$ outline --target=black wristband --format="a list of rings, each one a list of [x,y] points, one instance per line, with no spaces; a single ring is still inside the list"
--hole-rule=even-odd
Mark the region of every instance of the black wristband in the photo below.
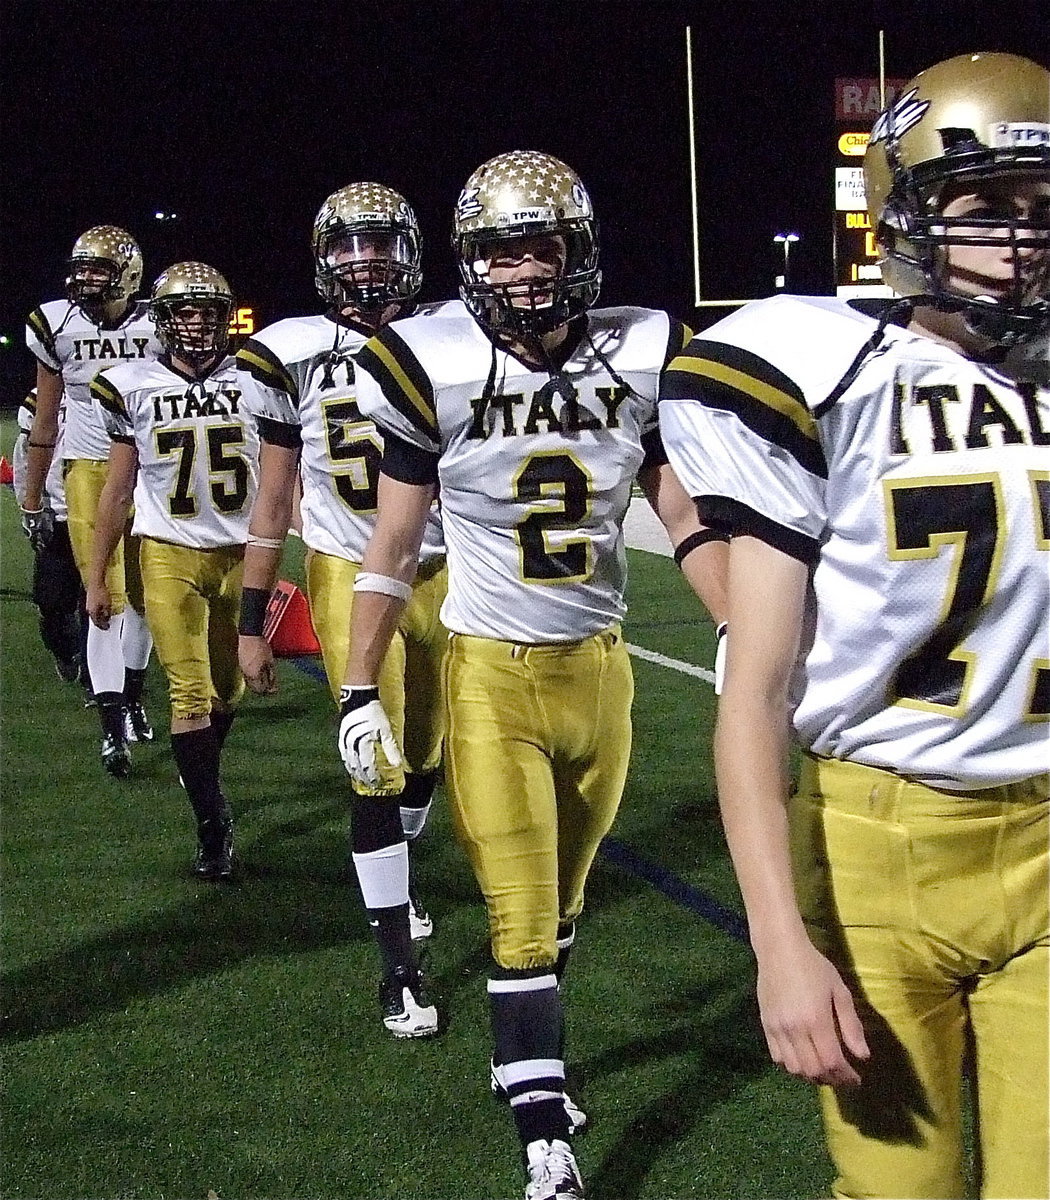
[[[271,593],[264,588],[243,587],[241,597],[241,604],[238,631],[241,636],[263,636],[264,632],[266,613]]]
[[[340,713],[341,717],[379,699],[379,693],[378,686],[360,685],[343,685],[340,690]]]
[[[674,549],[674,560],[680,568],[685,557],[696,549],[712,541],[720,541],[727,542],[731,539],[726,531],[719,529],[709,528],[694,532],[682,540]]]

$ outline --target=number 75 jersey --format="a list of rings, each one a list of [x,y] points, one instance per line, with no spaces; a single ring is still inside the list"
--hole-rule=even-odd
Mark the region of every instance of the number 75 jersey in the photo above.
[[[951,790],[968,790],[1019,781],[1050,769],[1050,391],[1035,377],[1039,363],[976,363],[931,338],[891,325],[875,340],[876,324],[835,299],[784,297],[755,303],[698,336],[668,368],[659,417],[669,459],[704,519],[724,521],[812,566],[812,612],[796,683],[795,729],[802,744],[820,755],[849,759]]]
[[[110,438],[136,446],[139,467],[134,496],[133,533],[193,548],[208,549],[245,543],[250,512],[257,488],[259,444],[255,423],[242,407],[240,385],[233,357],[226,357],[204,380],[189,379],[162,360],[115,367],[99,373],[91,384],[91,394],[98,400]]]

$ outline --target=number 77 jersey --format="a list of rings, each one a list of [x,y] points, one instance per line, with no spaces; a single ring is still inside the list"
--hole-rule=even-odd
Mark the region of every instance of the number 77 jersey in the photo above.
[[[192,380],[161,360],[115,367],[99,373],[91,383],[91,395],[99,402],[110,439],[135,445],[139,467],[134,496],[133,533],[201,550],[243,544],[247,538],[248,521],[257,486],[259,444],[255,424],[242,406],[240,384],[233,357],[226,357],[205,379]]]
[[[1019,781],[1050,769],[1050,391],[1034,377],[1039,365],[976,363],[928,337],[891,325],[876,337],[876,323],[833,299],[785,297],[755,303],[704,332],[668,368],[659,418],[669,459],[704,519],[727,522],[738,533],[753,535],[812,566],[812,616],[795,685],[795,728],[802,745],[820,755],[850,759],[955,791]]]

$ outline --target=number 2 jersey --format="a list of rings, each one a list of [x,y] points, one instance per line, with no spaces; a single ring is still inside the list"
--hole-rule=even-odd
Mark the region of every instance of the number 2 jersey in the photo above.
[[[157,339],[146,301],[133,302],[124,318],[117,327],[111,329],[95,325],[80,308],[63,299],[44,303],[28,316],[26,331],[27,346],[41,363],[52,371],[61,373],[67,408],[64,442],[61,453],[65,460],[105,461],[108,456],[110,441],[101,412],[93,401],[89,390],[92,379],[98,371],[122,363],[140,363],[156,359],[163,351]]]
[[[383,454],[383,440],[374,423],[360,412],[356,399],[354,360],[369,335],[321,314],[280,320],[246,341],[237,356],[248,411],[264,422],[275,422],[284,427],[283,441],[301,447],[300,474],[302,485],[301,513],[303,542],[312,550],[360,563],[375,523],[377,481]],[[445,555],[440,519],[436,506],[428,523],[420,557],[424,563]],[[446,309],[460,307],[458,302],[428,306],[419,319],[438,320]]]
[[[924,336],[890,325],[875,339],[876,323],[837,300],[781,296],[749,305],[695,338],[668,371],[659,410],[667,456],[704,518],[753,535],[812,566],[811,620],[796,681],[795,729],[802,745],[816,753],[882,768],[949,790],[967,790],[1017,781],[1050,769],[1050,393],[1022,366],[979,364]]]
[[[139,457],[134,497],[133,533],[193,548],[208,549],[245,543],[251,506],[257,489],[258,438],[254,422],[242,406],[240,382],[233,357],[228,355],[203,379],[190,379],[175,368],[167,359],[115,367],[100,373],[91,384],[92,395],[99,401],[111,439],[135,445]]]
[[[633,483],[648,449],[654,461],[664,461],[656,428],[656,402],[662,368],[683,344],[684,327],[662,312],[633,308],[592,310],[572,323],[566,349],[549,371],[535,369],[496,345],[466,310],[441,321],[409,318],[387,326],[357,354],[358,404],[390,436],[409,446],[416,465],[437,480],[448,556],[449,587],[441,622],[452,632],[523,643],[577,642],[607,628],[623,617],[626,562],[622,525]]]

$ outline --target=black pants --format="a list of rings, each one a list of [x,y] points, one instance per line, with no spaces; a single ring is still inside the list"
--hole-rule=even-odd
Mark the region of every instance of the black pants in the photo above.
[[[36,553],[33,573],[32,596],[39,613],[40,635],[45,646],[56,659],[68,663],[81,654],[83,630],[83,589],[74,558],[67,525],[63,520],[55,523],[53,536],[47,546]]]

